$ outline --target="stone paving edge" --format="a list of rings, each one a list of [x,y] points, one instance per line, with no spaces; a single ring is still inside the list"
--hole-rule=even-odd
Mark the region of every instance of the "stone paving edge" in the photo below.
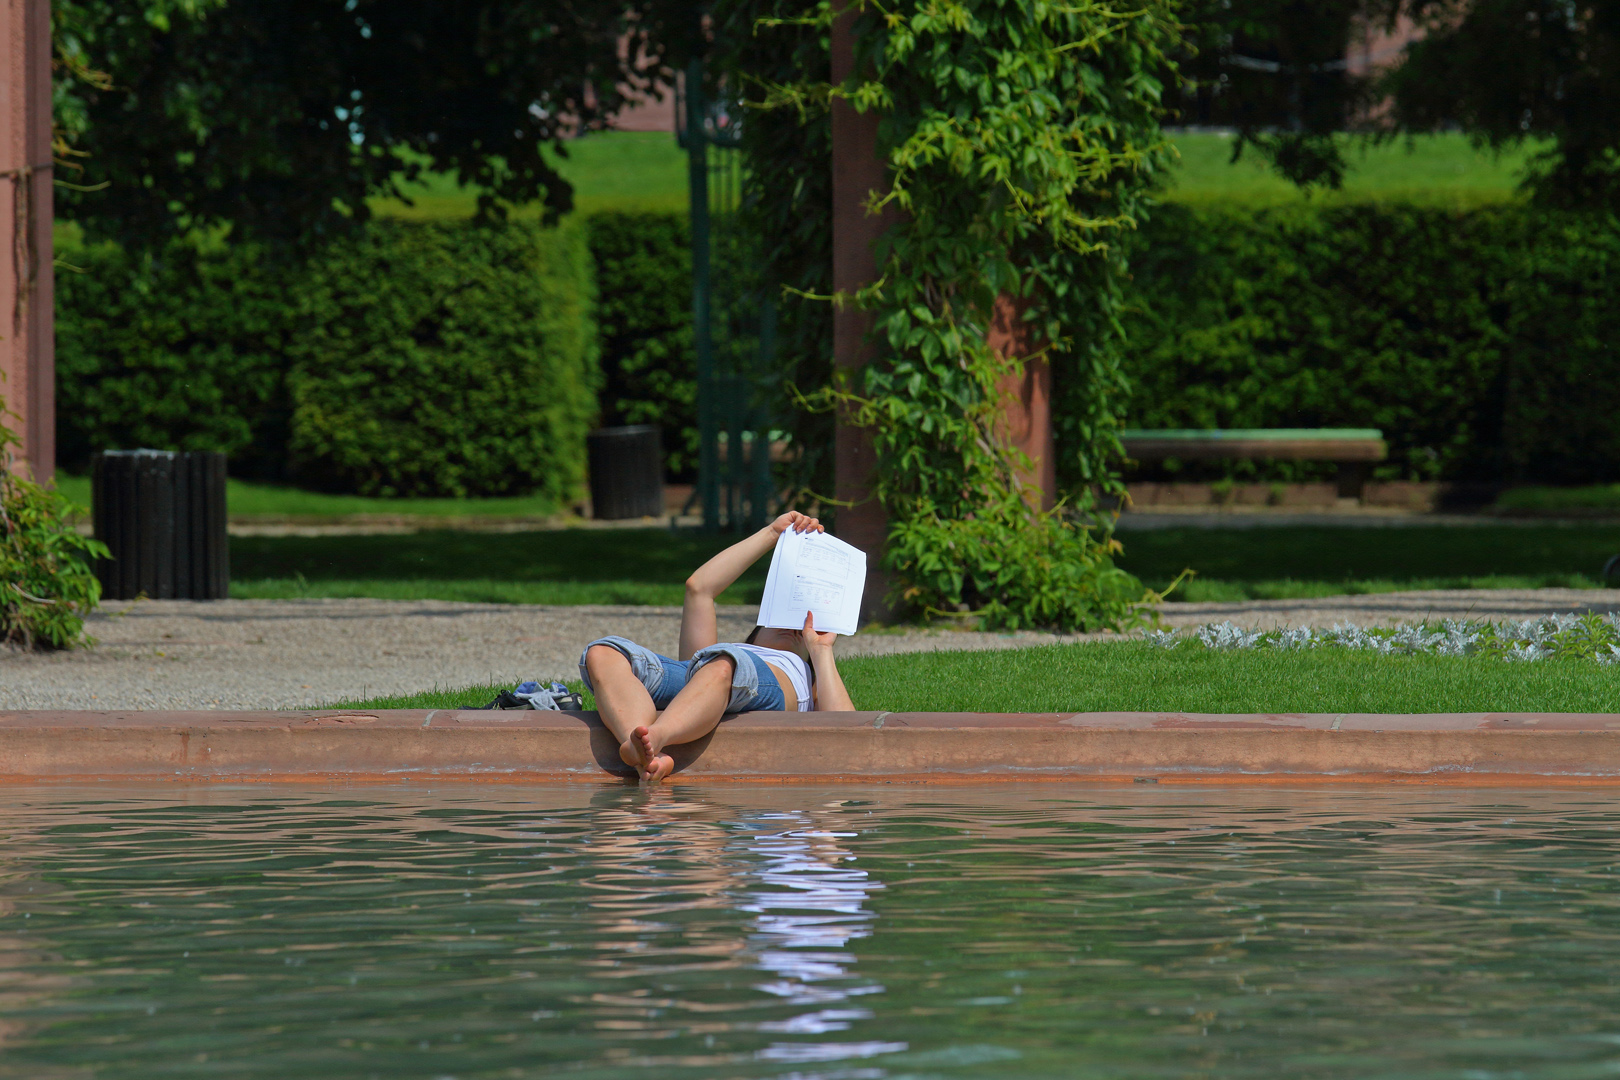
[[[728,718],[711,737],[674,750],[680,780],[802,782],[897,780],[909,782],[1064,781],[1186,783],[1408,782],[1455,784],[1620,784],[1620,714],[1460,713],[1456,714],[860,713],[748,714]],[[625,779],[615,742],[595,714],[434,710],[326,710],[276,712],[0,711],[0,782],[191,781],[615,781]]]

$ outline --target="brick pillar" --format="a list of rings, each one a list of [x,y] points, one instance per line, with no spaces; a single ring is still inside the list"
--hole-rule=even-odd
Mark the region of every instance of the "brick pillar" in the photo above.
[[[835,292],[852,293],[878,277],[874,245],[892,219],[889,214],[870,215],[865,206],[871,193],[886,189],[884,164],[877,149],[878,116],[873,112],[859,113],[841,98],[832,102],[832,282]],[[835,497],[842,503],[837,512],[837,535],[868,554],[868,577],[863,603],[863,616],[883,618],[888,582],[880,567],[887,531],[886,514],[872,492],[876,458],[869,431],[848,424],[839,416],[835,436]],[[871,360],[875,350],[865,338],[873,323],[870,314],[845,306],[834,310],[834,364],[839,371],[852,373]],[[854,68],[854,9],[846,6],[836,18],[831,35],[831,77],[835,85],[850,76]]]
[[[1057,483],[1055,448],[1052,421],[1052,378],[1050,364],[1044,355],[1025,361],[1022,376],[1005,378],[1001,385],[1004,412],[1001,433],[1008,443],[1025,453],[1033,463],[1031,470],[1023,474],[1024,482],[1039,492],[1041,509],[1049,509],[1056,503]],[[1035,338],[1027,323],[1021,319],[1025,306],[1015,298],[1003,293],[997,297],[987,338],[990,348],[1003,356],[1030,357],[1036,352]]]
[[[13,415],[3,420],[22,440],[17,466],[42,481],[52,478],[55,461],[54,396],[50,11],[49,0],[0,0],[0,163],[0,376],[0,395]]]

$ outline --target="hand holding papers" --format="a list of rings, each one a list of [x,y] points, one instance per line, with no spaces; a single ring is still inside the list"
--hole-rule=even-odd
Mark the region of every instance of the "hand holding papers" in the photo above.
[[[826,533],[799,532],[789,529],[778,537],[770,566],[758,620],[763,627],[803,629],[807,612],[813,613],[815,629],[847,636],[856,633],[866,574],[866,553]]]

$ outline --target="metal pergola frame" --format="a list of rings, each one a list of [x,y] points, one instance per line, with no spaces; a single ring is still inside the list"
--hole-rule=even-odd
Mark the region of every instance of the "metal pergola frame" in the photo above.
[[[698,482],[686,509],[700,505],[704,528],[710,531],[757,529],[767,520],[775,494],[771,471],[771,435],[767,398],[775,377],[776,300],[762,287],[752,259],[738,258],[745,246],[736,223],[744,195],[739,123],[734,108],[723,99],[709,100],[702,58],[692,59],[677,90],[677,140],[688,156],[699,447]],[[731,248],[727,261],[715,266],[716,226]]]

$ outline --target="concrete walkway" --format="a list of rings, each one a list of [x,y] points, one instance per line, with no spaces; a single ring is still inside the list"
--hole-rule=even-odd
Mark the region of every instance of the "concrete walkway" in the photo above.
[[[26,654],[0,649],[0,709],[268,709],[320,707],[341,700],[574,676],[582,644],[608,633],[624,634],[669,654],[675,653],[680,613],[676,608],[506,605],[346,599],[330,600],[143,601],[110,603],[90,621],[97,648],[57,654]],[[1620,590],[1423,591],[1298,601],[1168,604],[1162,609],[1165,625],[1187,626],[1230,619],[1245,626],[1316,625],[1353,621],[1365,626],[1440,618],[1519,619],[1552,613],[1620,610]],[[898,632],[863,633],[839,643],[840,656],[933,650],[1004,648],[1085,640],[1078,636],[1027,632],[1006,634],[910,629]],[[740,640],[753,624],[754,608],[734,607],[723,609],[722,637]]]

